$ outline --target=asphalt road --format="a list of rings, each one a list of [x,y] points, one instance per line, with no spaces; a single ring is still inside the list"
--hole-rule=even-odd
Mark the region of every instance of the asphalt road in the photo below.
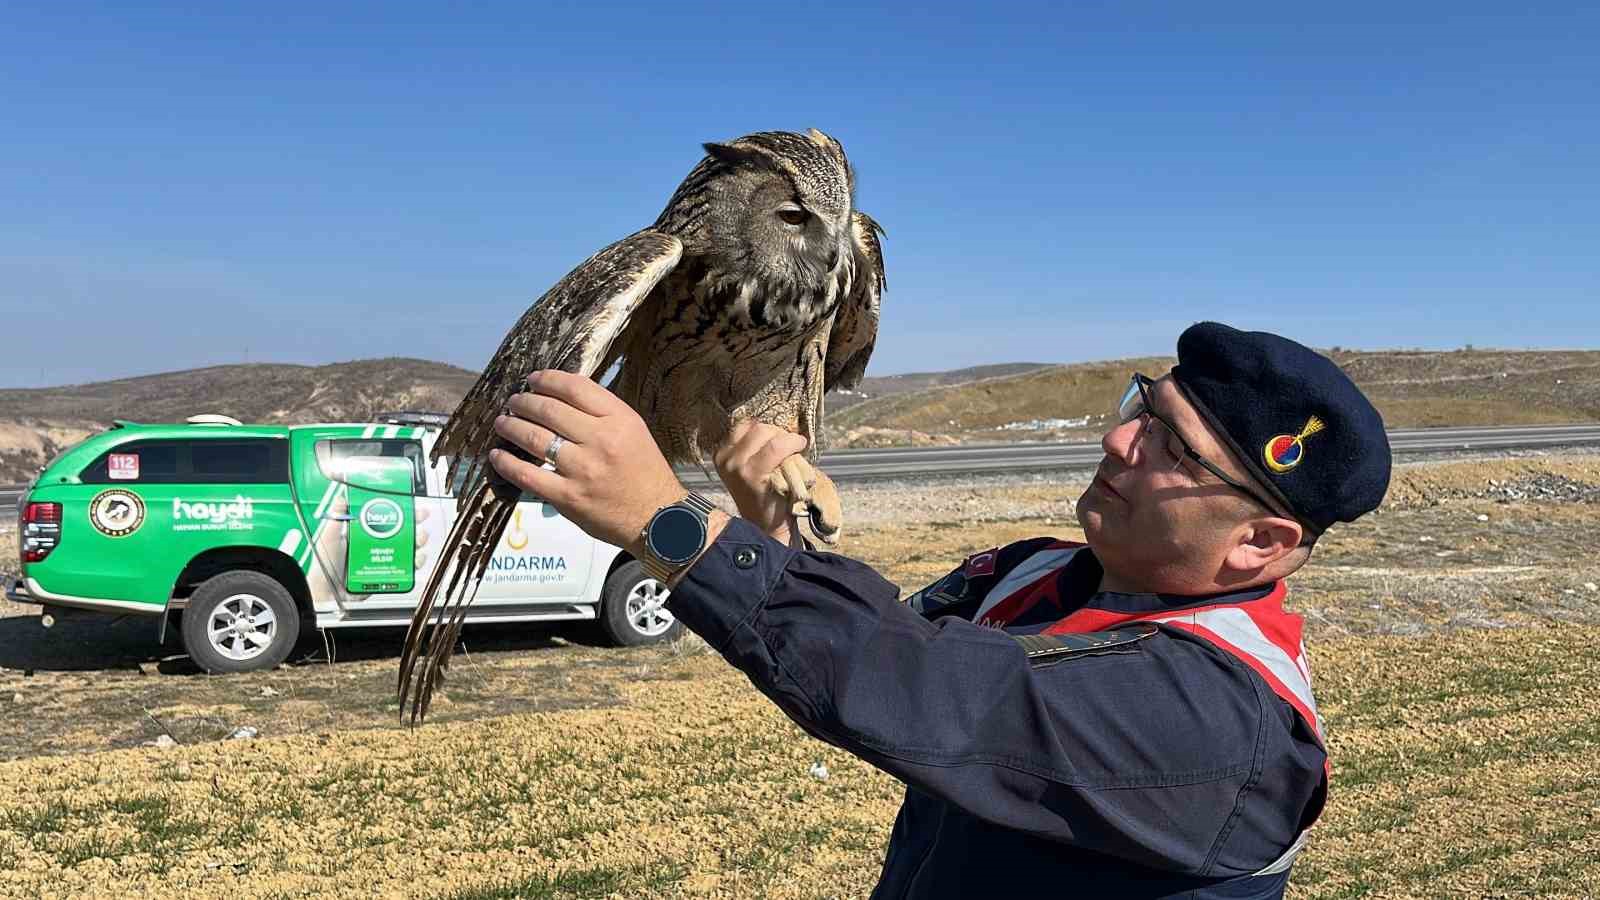
[[[837,481],[844,482],[879,478],[1005,471],[1036,471],[1083,469],[1095,466],[1103,454],[1097,442],[1072,443],[969,445],[953,447],[897,448],[828,451],[822,454],[821,467]],[[1553,426],[1462,427],[1394,430],[1389,433],[1391,446],[1396,455],[1433,452],[1524,449],[1559,446],[1600,445],[1600,425],[1563,425]],[[0,521],[13,521],[23,485],[0,486]],[[680,476],[689,488],[708,483],[706,474],[697,469],[680,469]]]
[[[1088,469],[1096,466],[1104,454],[1097,442],[1072,443],[972,445],[952,447],[900,448],[831,451],[822,453],[821,466],[836,482],[933,474],[960,474],[980,472]],[[1389,432],[1391,448],[1396,455],[1449,451],[1519,449],[1600,444],[1600,425],[1560,426],[1463,427],[1395,430]],[[679,472],[688,487],[706,483],[706,476],[697,470]]]

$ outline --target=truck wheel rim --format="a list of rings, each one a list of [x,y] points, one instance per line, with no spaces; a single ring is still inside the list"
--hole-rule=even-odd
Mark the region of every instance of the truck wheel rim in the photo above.
[[[661,582],[652,578],[647,578],[636,583],[626,597],[627,618],[634,630],[647,637],[659,636],[671,628],[676,619],[663,606],[670,593]]]
[[[259,596],[246,593],[230,595],[212,611],[207,627],[208,638],[212,649],[229,660],[246,661],[262,654],[275,641],[278,625],[275,615],[267,602]]]

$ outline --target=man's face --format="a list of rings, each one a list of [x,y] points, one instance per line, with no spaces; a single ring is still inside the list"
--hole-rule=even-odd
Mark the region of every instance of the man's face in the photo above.
[[[1105,455],[1090,486],[1078,500],[1076,513],[1091,547],[1109,575],[1119,576],[1119,581],[1139,583],[1143,590],[1182,593],[1186,584],[1207,582],[1216,572],[1231,543],[1232,530],[1253,512],[1254,504],[1183,454],[1183,444],[1161,423],[1146,414],[1112,428],[1101,440]],[[1236,479],[1246,478],[1242,466],[1224,447],[1168,375],[1152,383],[1147,390],[1150,406],[1198,453]]]

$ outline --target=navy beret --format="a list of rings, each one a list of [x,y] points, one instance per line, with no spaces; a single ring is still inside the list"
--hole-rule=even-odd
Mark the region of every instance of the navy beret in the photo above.
[[[1335,522],[1350,521],[1378,507],[1390,480],[1391,455],[1382,417],[1350,379],[1332,360],[1294,341],[1266,332],[1244,332],[1216,322],[1203,322],[1187,328],[1178,339],[1174,381],[1212,427],[1264,486],[1298,519],[1318,534]]]

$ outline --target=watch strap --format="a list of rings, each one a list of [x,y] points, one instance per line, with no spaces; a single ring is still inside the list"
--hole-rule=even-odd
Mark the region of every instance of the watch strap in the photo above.
[[[664,583],[688,565],[693,559],[683,563],[671,563],[657,557],[650,546],[649,537],[650,524],[656,520],[654,514],[641,532],[641,554],[639,560],[646,573]],[[684,498],[675,503],[661,507],[656,511],[657,515],[663,510],[674,507],[686,508],[696,513],[706,527],[706,533],[709,534],[709,514],[716,509],[715,505],[701,495],[690,490]],[[702,542],[701,552],[706,546]]]

